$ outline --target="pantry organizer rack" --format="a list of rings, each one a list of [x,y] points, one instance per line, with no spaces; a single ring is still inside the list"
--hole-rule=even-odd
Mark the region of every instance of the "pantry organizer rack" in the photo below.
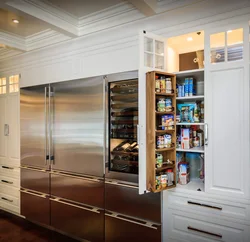
[[[146,114],[146,135],[147,169],[147,190],[154,192],[158,192],[172,188],[176,186],[176,76],[173,74],[162,72],[157,71],[153,71],[146,74],[146,105],[147,109]],[[156,76],[160,76],[164,78],[171,78],[172,88],[172,93],[156,92]],[[173,173],[173,184],[165,187],[157,186],[156,176],[159,177],[159,174],[165,174],[167,169],[172,169]],[[171,98],[172,102],[172,112],[161,112],[157,111],[157,100],[160,98]],[[170,148],[165,148],[157,149],[157,136],[165,134],[170,134],[172,137],[172,144]],[[161,130],[161,121],[162,115],[166,114],[172,114],[174,117],[174,124],[173,129],[169,130]],[[168,159],[174,163],[170,165],[165,165],[163,163],[162,167],[156,168],[156,153],[160,153],[163,157],[163,161],[166,162]]]

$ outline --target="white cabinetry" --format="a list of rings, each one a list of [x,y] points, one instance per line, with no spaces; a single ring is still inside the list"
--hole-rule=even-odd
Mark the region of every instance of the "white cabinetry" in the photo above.
[[[7,78],[0,78],[1,82],[0,83],[0,124],[0,208],[19,214],[20,212],[20,191],[19,193],[20,185],[20,147],[19,108],[19,93],[18,89],[19,81],[19,75],[15,75]]]
[[[231,20],[225,25],[217,25],[218,27],[185,34],[181,36],[166,38],[153,35],[149,33],[143,33],[148,38],[141,39],[141,47],[144,39],[145,42],[141,48],[141,59],[146,58],[146,60],[141,60],[141,67],[145,72],[159,68],[167,72],[176,74],[177,84],[182,82],[187,77],[193,77],[196,83],[196,94],[192,97],[176,97],[177,103],[204,101],[204,120],[192,125],[197,126],[204,132],[204,147],[189,149],[177,148],[177,153],[189,154],[181,158],[190,164],[190,182],[186,185],[179,185],[175,188],[163,192],[163,242],[186,241],[192,242],[199,241],[222,241],[229,242],[240,241],[245,242],[250,240],[250,203],[249,174],[250,170],[249,143],[249,27],[248,20],[241,22]],[[151,55],[146,51],[149,38],[160,41],[165,44],[163,51],[162,65],[156,65],[156,59],[155,50],[153,49]],[[202,168],[196,155],[204,156],[205,167],[204,177],[199,174]],[[176,124],[177,130],[180,126],[185,124]],[[139,166],[144,166],[142,161]]]

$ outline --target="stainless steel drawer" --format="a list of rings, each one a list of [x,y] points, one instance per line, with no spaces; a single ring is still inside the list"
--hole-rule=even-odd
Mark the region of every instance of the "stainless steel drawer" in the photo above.
[[[144,221],[127,217],[123,215],[110,212],[105,212],[105,242],[126,242],[130,241],[132,242],[136,241],[157,242],[161,242],[161,225],[152,224],[147,221]]]
[[[44,193],[48,194],[50,193],[49,186],[50,186],[49,179],[50,181],[49,176],[50,176],[49,172],[45,170],[35,169],[36,168],[21,167],[21,187],[25,189],[37,191],[41,193]]]
[[[104,241],[104,211],[94,207],[86,206],[76,203],[72,203],[66,200],[58,198],[51,198],[51,226],[70,235],[93,242],[99,242]]]
[[[101,179],[80,176],[70,175],[70,174],[51,172],[51,195],[55,196],[78,202],[95,206],[100,208],[104,208],[104,181]]]
[[[40,194],[36,192],[28,190],[21,190],[21,215],[25,216],[29,220],[43,224],[48,225],[50,224],[50,204],[49,197],[44,194]]]
[[[153,221],[160,224],[161,222],[161,194],[159,193],[154,194],[150,193],[139,195],[137,186],[135,187],[119,184],[110,184],[105,181],[105,209],[126,215],[136,217],[147,220]]]

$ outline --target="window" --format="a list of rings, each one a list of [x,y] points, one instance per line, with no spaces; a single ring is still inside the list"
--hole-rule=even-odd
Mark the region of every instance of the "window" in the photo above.
[[[211,63],[219,63],[227,61],[229,62],[233,61],[242,60],[243,58],[243,28],[239,28],[241,29],[229,30],[226,32],[217,33],[210,36],[210,49]]]
[[[2,94],[6,94],[6,78],[4,77],[2,78],[0,78],[0,96]]]
[[[19,75],[12,75],[14,76],[10,76],[9,79],[9,93],[11,93],[18,92],[19,90]]]

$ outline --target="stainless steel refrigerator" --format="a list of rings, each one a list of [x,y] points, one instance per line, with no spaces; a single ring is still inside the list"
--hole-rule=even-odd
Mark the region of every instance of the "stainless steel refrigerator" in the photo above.
[[[21,112],[21,214],[28,219],[54,228],[74,237],[81,238],[91,241],[103,241],[104,237],[104,92],[103,77],[98,77],[79,80],[68,81],[54,84],[22,88],[20,92]]]
[[[139,195],[138,183],[139,171],[139,162],[137,142],[138,106],[138,72],[134,71],[78,80],[69,81],[47,85],[23,88],[21,90],[21,214],[28,219],[60,231],[73,237],[94,242],[105,241],[109,242],[138,241],[161,242],[161,194],[148,193],[143,195]],[[129,141],[137,151],[126,152],[114,150],[120,143]]]

